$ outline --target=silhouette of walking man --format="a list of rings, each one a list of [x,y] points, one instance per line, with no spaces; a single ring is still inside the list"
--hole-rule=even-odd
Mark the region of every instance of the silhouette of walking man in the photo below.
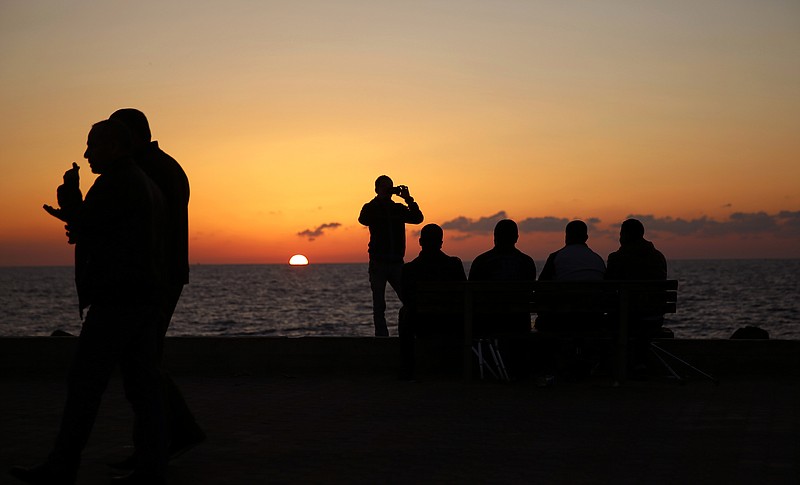
[[[401,298],[400,283],[406,244],[405,237],[405,224],[420,224],[424,217],[418,205],[411,196],[407,187],[402,185],[395,187],[391,178],[385,175],[380,175],[375,182],[376,197],[362,207],[358,220],[361,224],[369,227],[370,239],[368,248],[369,258],[369,277],[373,300],[373,317],[376,336],[389,336],[385,315],[386,304],[385,297],[387,281],[397,294]],[[407,206],[391,200],[392,195],[397,195],[405,201]]]
[[[165,235],[165,291],[158,323],[159,336],[158,347],[159,364],[163,358],[164,338],[184,286],[189,281],[188,247],[188,206],[190,194],[189,181],[183,169],[175,159],[160,149],[157,141],[152,141],[149,123],[143,112],[132,108],[123,108],[114,112],[109,119],[121,121],[130,131],[133,144],[132,151],[134,159],[138,166],[161,189],[166,205],[167,229]],[[169,436],[169,457],[173,459],[206,439],[205,434],[198,425],[178,387],[162,368],[161,373],[164,386]],[[122,469],[134,469],[137,454],[110,465]],[[133,429],[135,434],[139,426],[138,421]]]
[[[130,135],[125,125],[113,120],[105,120],[93,125],[88,136],[85,156],[93,172],[99,175],[81,203],[75,197],[78,186],[76,165],[65,176],[65,189],[59,189],[59,201],[71,200],[73,204],[55,209],[46,205],[47,212],[67,222],[70,240],[76,243],[76,283],[81,311],[88,307],[69,374],[67,396],[60,427],[53,449],[44,463],[32,468],[15,467],[9,471],[15,477],[28,483],[49,483],[70,484],[76,481],[82,451],[89,438],[102,397],[114,368],[119,365],[126,393],[141,428],[136,444],[140,454],[134,470],[118,483],[163,483],[167,457],[163,396],[157,358],[158,329],[156,325],[163,279],[159,269],[163,266],[163,200],[157,187],[137,166],[130,154],[131,146]]]

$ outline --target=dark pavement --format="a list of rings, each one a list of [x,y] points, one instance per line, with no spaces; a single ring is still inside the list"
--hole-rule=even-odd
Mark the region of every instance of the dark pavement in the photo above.
[[[659,378],[612,387],[607,379],[561,383],[542,389],[528,381],[505,384],[478,381],[470,383],[436,376],[409,383],[378,373],[359,375],[341,373],[328,375],[229,376],[175,375],[209,440],[170,464],[168,479],[171,484],[354,483],[800,483],[800,385],[795,377],[762,375],[726,376],[718,387],[705,380],[692,380],[683,386]],[[4,472],[14,464],[30,465],[44,458],[54,438],[64,400],[65,382],[62,377],[1,377],[0,420],[0,483],[18,483]],[[106,484],[113,471],[104,464],[130,454],[131,413],[118,379],[113,380],[107,393],[80,472],[79,484]]]

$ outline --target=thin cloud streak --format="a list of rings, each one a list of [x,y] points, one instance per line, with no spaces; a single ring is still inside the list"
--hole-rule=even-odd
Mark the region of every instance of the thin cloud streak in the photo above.
[[[334,229],[340,227],[342,223],[334,222],[323,224],[312,230],[308,229],[297,233],[298,236],[307,238],[309,241],[313,241],[318,238],[324,235],[326,229]]]

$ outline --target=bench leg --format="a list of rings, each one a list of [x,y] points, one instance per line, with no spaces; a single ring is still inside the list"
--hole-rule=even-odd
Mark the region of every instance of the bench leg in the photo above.
[[[480,373],[481,380],[485,379],[484,378],[484,369],[489,371],[493,378],[498,379],[498,375],[491,366],[485,359],[483,355],[483,343],[486,341],[483,339],[477,339],[472,346],[472,350],[475,355],[477,359]],[[490,346],[490,354],[492,351],[491,344]]]
[[[510,380],[497,344],[497,340],[485,339],[476,339],[473,344],[472,351],[476,357],[479,366],[480,378],[484,380],[484,368],[488,371],[494,379],[506,381]],[[494,367],[485,359],[483,349],[484,345],[488,346],[488,350],[494,364]]]
[[[488,340],[489,344],[489,348],[493,358],[496,367],[501,379],[505,381],[510,381],[508,374],[503,361],[502,356],[499,350],[498,341],[497,339]]]

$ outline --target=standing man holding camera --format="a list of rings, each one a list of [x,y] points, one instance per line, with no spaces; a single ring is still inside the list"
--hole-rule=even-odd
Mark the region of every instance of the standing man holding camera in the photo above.
[[[376,197],[362,207],[358,220],[361,224],[369,227],[370,239],[368,247],[369,259],[369,276],[373,299],[373,316],[376,336],[389,336],[385,315],[386,303],[385,299],[386,283],[390,284],[400,298],[400,284],[405,248],[405,224],[420,224],[424,217],[417,204],[411,196],[407,186],[402,185],[395,187],[391,178],[386,175],[380,175],[375,182]],[[405,200],[407,206],[391,200],[393,194]]]

